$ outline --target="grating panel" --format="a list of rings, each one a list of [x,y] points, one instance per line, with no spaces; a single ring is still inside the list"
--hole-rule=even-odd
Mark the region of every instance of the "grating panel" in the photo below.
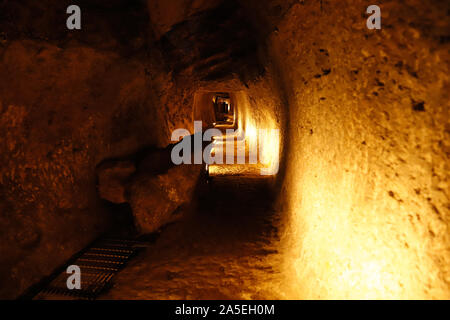
[[[65,266],[64,271],[54,276],[50,283],[38,292],[34,299],[56,300],[67,299],[95,299],[106,289],[111,285],[114,275],[122,269],[131,258],[137,254],[139,250],[147,246],[144,243],[132,240],[106,238],[98,241],[78,254],[72,261]],[[70,275],[66,273],[68,265],[76,265],[80,267],[81,273],[81,289],[75,289],[71,290],[67,288],[67,280]]]

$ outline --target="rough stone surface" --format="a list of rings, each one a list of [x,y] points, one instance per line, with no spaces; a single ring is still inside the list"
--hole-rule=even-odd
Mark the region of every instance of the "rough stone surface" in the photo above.
[[[449,84],[448,3],[449,2],[385,1],[380,5],[382,13],[382,30],[366,29],[367,1],[303,1],[293,6],[269,41],[273,59],[280,68],[290,113],[287,170],[283,196],[280,200],[289,214],[285,239],[292,245],[285,258],[287,282],[294,285],[292,298],[383,298],[446,299],[450,298],[449,166]]]
[[[278,250],[280,230],[276,227],[282,213],[272,209],[272,198],[269,178],[241,172],[238,176],[215,177],[202,195],[202,200],[196,210],[186,215],[184,219],[167,227],[154,244],[152,244],[116,276],[114,287],[100,299],[189,299],[283,299],[283,289],[285,285],[282,281],[281,254]]]
[[[70,2],[41,1],[26,1],[20,2],[3,1],[0,5],[2,40],[0,44],[0,221],[0,298],[14,298],[64,262],[110,226],[110,217],[102,205],[96,189],[96,166],[106,159],[119,158],[148,146],[166,147],[169,143],[171,131],[176,128],[191,126],[192,108],[187,102],[193,97],[193,89],[174,84],[174,80],[166,69],[156,48],[146,49],[147,10],[126,10],[117,8],[118,2],[90,1],[79,3],[83,8],[83,30],[70,33],[65,27],[65,11]],[[116,21],[130,22],[122,24]]]
[[[129,195],[129,200],[135,220],[136,227],[140,233],[150,233],[155,231],[165,224],[172,221],[176,218],[176,211],[180,206],[188,204],[192,198],[202,166],[200,165],[180,165],[170,168],[167,172],[156,175],[142,174],[136,176],[132,182],[128,191]]]
[[[169,1],[161,0],[147,0],[150,18],[153,31],[157,37],[160,37],[172,29],[173,26],[188,19],[194,15],[206,10],[216,7],[222,0],[173,0]]]
[[[181,127],[192,131],[195,92],[231,92],[238,102],[238,115],[242,129],[280,128],[281,141],[270,140],[266,155],[279,148],[283,164],[277,177],[284,227],[280,230],[285,294],[287,298],[450,298],[449,133],[448,109],[449,65],[449,3],[444,1],[382,1],[382,30],[367,30],[367,1],[258,0],[238,1],[199,1],[79,0],[83,13],[83,30],[71,32],[64,28],[65,11],[71,0],[0,1],[0,298],[14,298],[108,228],[111,220],[96,191],[96,167],[106,159],[121,159],[147,147],[165,148],[170,142],[172,131]],[[141,232],[152,232],[176,216],[171,214],[188,201],[195,185],[196,167],[168,167],[165,153],[136,160],[137,176],[124,198],[132,203]],[[202,106],[197,106],[195,116],[210,121]],[[123,201],[123,190],[116,184],[114,200]]]
[[[123,203],[127,201],[125,195],[126,184],[131,175],[136,171],[136,168],[134,162],[128,161],[111,161],[103,164],[97,169],[98,175],[98,191],[101,198],[117,204]]]

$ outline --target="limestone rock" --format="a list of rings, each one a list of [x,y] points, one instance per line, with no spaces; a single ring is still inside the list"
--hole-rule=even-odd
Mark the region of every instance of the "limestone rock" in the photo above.
[[[154,232],[163,225],[174,220],[173,212],[182,205],[190,202],[200,174],[202,165],[181,165],[170,168],[167,172],[153,176],[147,173],[138,175],[130,186],[128,191],[130,199],[129,200],[135,220],[136,226],[139,232],[144,233]]]
[[[99,194],[101,198],[117,204],[126,202],[125,193],[125,184],[127,180],[136,170],[134,163],[130,161],[113,161],[105,163],[98,168],[98,188]]]

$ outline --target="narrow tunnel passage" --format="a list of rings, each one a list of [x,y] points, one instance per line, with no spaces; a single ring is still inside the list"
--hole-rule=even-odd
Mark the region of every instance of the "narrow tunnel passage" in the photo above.
[[[107,276],[112,286],[94,298],[105,299],[450,299],[449,108],[449,1],[387,0],[374,7],[381,9],[380,21],[374,19],[365,0],[322,1],[316,0],[78,0],[74,10],[69,0],[0,1],[0,299],[30,298],[58,273],[60,277],[78,254],[89,252],[93,243],[107,239],[144,248],[119,268]],[[122,265],[119,249],[114,247],[95,262]]]
[[[215,158],[215,163],[206,166],[206,181],[201,181],[193,199],[198,203],[186,213],[182,219],[165,227],[154,244],[149,246],[144,254],[130,264],[117,278],[114,287],[101,299],[181,299],[185,300],[200,299],[282,299],[281,277],[278,227],[280,223],[280,213],[275,210],[275,198],[273,194],[273,175],[261,175],[261,170],[266,166],[257,159],[252,163],[250,150],[251,138],[248,132],[237,130],[242,124],[238,123],[235,111],[242,109],[229,93],[204,93],[206,103],[201,106],[197,121],[209,117],[211,123],[203,123],[204,127],[217,129],[218,136],[214,136],[211,153]]]
[[[181,222],[166,227],[154,245],[150,246],[145,253],[137,258],[117,277],[114,287],[102,299],[255,299],[280,298],[279,293],[273,289],[280,282],[278,262],[280,258],[277,249],[279,238],[276,225],[280,215],[273,208],[272,199],[267,179],[260,176],[243,175],[237,176],[216,177],[211,181],[207,191],[201,195],[199,207]]]

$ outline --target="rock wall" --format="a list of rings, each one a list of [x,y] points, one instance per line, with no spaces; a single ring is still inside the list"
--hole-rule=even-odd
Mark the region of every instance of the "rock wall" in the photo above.
[[[238,110],[238,121],[240,129],[244,131],[249,144],[248,148],[252,149],[254,144],[258,151],[258,162],[267,167],[264,174],[272,175],[275,178],[281,179],[285,161],[284,147],[288,138],[286,135],[286,105],[282,98],[277,83],[276,72],[269,62],[265,74],[255,79],[248,82],[247,86],[242,86],[242,89],[234,93]],[[274,188],[274,193],[278,188]]]
[[[25,0],[20,2],[0,1],[0,171],[0,298],[14,298],[106,229],[112,220],[100,201],[96,189],[96,168],[105,161],[124,158],[144,148],[168,146],[172,130],[179,128],[193,129],[194,92],[231,92],[236,99],[240,124],[247,133],[260,129],[280,129],[280,138],[269,138],[264,154],[279,153],[281,162],[277,180],[280,191],[279,204],[286,213],[283,232],[285,246],[286,298],[450,298],[450,250],[448,183],[449,130],[448,113],[448,3],[437,1],[425,3],[414,0],[381,2],[382,30],[367,30],[366,25],[368,1],[312,1],[249,0],[244,3],[236,1],[199,1],[81,0],[83,27],[81,31],[68,31],[65,27],[67,0]],[[115,202],[127,200],[125,190],[113,189]],[[175,198],[167,213],[188,198]],[[171,191],[170,177],[161,177],[162,183]],[[150,180],[144,178],[143,189]]]
[[[289,213],[284,238],[289,245],[285,257],[288,297],[305,299],[379,298],[448,299],[450,295],[449,168],[449,107],[448,2],[381,1],[382,30],[367,30],[365,9],[372,3],[365,1],[300,1],[291,8],[270,38],[269,45],[275,63],[279,66],[284,87],[281,92],[289,103],[289,142],[286,149],[287,169],[283,195],[279,201]]]
[[[40,3],[25,1],[21,3],[2,3],[2,40],[0,47],[0,190],[0,298],[13,298],[61,264],[108,228],[113,221],[97,195],[95,167],[105,159],[127,156],[147,146],[164,147],[170,143],[170,133],[174,128],[192,125],[192,106],[186,102],[193,98],[193,90],[187,86],[177,85],[161,60],[160,52],[146,33],[147,7],[142,10],[121,11],[114,6],[119,2],[81,3],[84,20],[83,29],[72,33],[65,29],[65,2],[53,7],[45,1]],[[130,29],[120,28],[112,22],[118,14]],[[43,18],[37,20],[29,17],[42,10]]]

